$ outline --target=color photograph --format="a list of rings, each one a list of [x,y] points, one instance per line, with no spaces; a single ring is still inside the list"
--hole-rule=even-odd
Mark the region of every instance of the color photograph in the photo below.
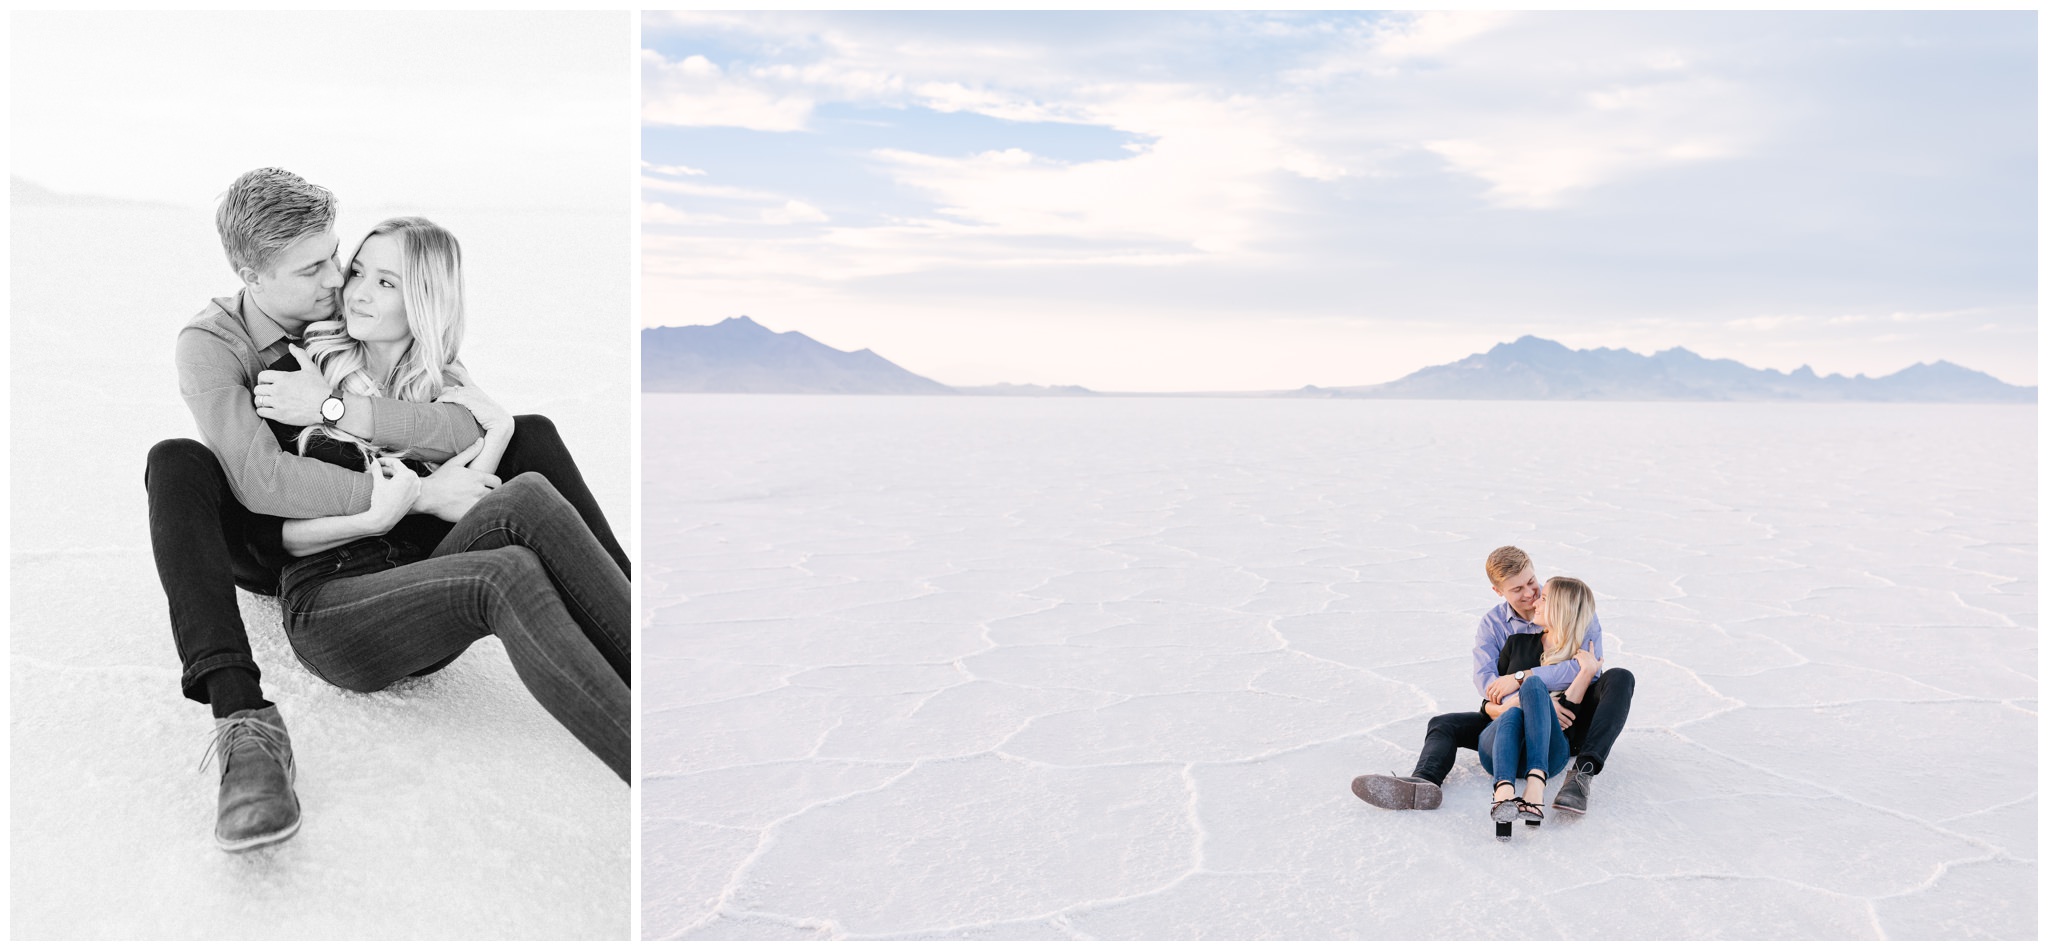
[[[632,424],[633,20],[627,13],[243,13],[13,13],[11,23],[11,936],[17,939],[630,939],[632,927]]]
[[[2033,13],[812,13],[644,13],[641,36],[642,737],[641,932],[644,939],[2037,939],[2037,16]]]

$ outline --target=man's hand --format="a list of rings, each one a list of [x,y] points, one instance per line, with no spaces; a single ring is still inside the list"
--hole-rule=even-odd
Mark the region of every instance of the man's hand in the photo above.
[[[389,532],[410,511],[421,494],[422,479],[398,459],[390,457],[376,459],[371,472],[374,478],[370,506],[365,514],[370,519],[377,535]]]
[[[479,439],[443,464],[432,475],[420,480],[420,494],[412,506],[412,511],[431,515],[449,522],[458,522],[478,500],[501,483],[496,476],[471,470],[466,466],[483,448],[483,440]]]
[[[1501,676],[1487,685],[1485,695],[1487,700],[1498,703],[1503,702],[1503,698],[1514,695],[1520,689],[1521,683],[1511,676]]]
[[[1551,700],[1561,728],[1570,728],[1575,718],[1572,714],[1557,697],[1553,696]]]
[[[480,389],[469,385],[446,388],[435,402],[453,403],[467,408],[487,434],[497,434],[501,429],[504,436],[509,437],[514,425],[513,416]]]
[[[326,379],[298,345],[288,345],[289,351],[298,361],[300,369],[293,371],[265,370],[258,372],[258,382],[253,389],[254,405],[259,416],[289,425],[304,426],[322,422],[321,405],[333,393]]]

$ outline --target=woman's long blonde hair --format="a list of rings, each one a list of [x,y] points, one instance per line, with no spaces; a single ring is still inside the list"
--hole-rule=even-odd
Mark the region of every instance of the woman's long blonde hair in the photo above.
[[[1546,603],[1546,620],[1548,624],[1544,636],[1544,651],[1540,665],[1547,666],[1568,660],[1581,649],[1584,634],[1594,617],[1595,603],[1593,593],[1585,583],[1577,579],[1559,576],[1548,579],[1542,592]]]
[[[449,384],[450,365],[457,359],[466,324],[460,245],[451,233],[423,217],[395,217],[379,223],[364,238],[390,234],[399,241],[401,254],[400,286],[412,342],[384,380],[372,379],[361,343],[347,334],[345,317],[311,323],[304,332],[304,350],[329,383],[343,393],[431,403]],[[303,456],[313,436],[353,443],[369,458],[379,455],[372,447],[348,433],[322,425],[303,428],[297,442]]]

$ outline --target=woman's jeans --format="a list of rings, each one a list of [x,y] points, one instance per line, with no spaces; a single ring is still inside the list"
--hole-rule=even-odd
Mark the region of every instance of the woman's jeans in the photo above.
[[[442,667],[475,640],[498,635],[520,679],[540,704],[624,780],[630,764],[630,595],[628,579],[575,510],[543,476],[529,472],[511,479],[479,500],[427,557],[390,537],[367,538],[293,562],[281,575],[285,628],[300,662],[323,680],[352,691],[376,691],[402,678]]]
[[[1533,770],[1540,771],[1546,777],[1556,776],[1570,758],[1568,745],[1558,721],[1549,691],[1536,678],[1529,678],[1519,689],[1519,706],[1506,709],[1481,734],[1478,747],[1482,768],[1490,772],[1496,781],[1513,781]]]

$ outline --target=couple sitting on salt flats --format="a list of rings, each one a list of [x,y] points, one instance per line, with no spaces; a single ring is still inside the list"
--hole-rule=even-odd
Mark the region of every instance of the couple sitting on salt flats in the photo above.
[[[1354,778],[1352,792],[1370,804],[1390,809],[1436,809],[1442,802],[1441,786],[1460,748],[1477,750],[1481,765],[1495,780],[1489,814],[1497,837],[1510,837],[1516,819],[1538,827],[1544,817],[1546,783],[1573,759],[1552,804],[1561,811],[1583,814],[1587,808],[1592,777],[1604,770],[1613,744],[1625,725],[1634,689],[1634,676],[1624,668],[1603,669],[1601,631],[1591,590],[1578,579],[1555,577],[1539,583],[1528,555],[1511,545],[1491,551],[1484,565],[1493,590],[1505,600],[1481,619],[1474,645],[1474,684],[1483,698],[1479,711],[1438,715],[1430,720],[1421,754],[1410,776],[1368,775]],[[1517,796],[1516,780],[1525,783]]]
[[[181,662],[183,695],[212,707],[217,722],[209,753],[222,763],[214,838],[222,849],[238,851],[283,841],[300,828],[295,759],[281,712],[264,697],[233,587],[281,597],[285,632],[298,659],[321,680],[349,690],[370,692],[444,667],[484,635],[499,636],[519,677],[538,702],[623,780],[630,764],[630,564],[552,424],[541,416],[512,416],[476,387],[458,358],[465,325],[460,247],[450,233],[423,218],[392,218],[371,229],[344,267],[339,263],[333,194],[281,169],[259,169],[238,177],[221,201],[215,219],[228,259],[244,286],[235,296],[215,299],[178,334],[176,352],[180,389],[206,442],[171,438],[152,447],[146,472],[152,545]]]

